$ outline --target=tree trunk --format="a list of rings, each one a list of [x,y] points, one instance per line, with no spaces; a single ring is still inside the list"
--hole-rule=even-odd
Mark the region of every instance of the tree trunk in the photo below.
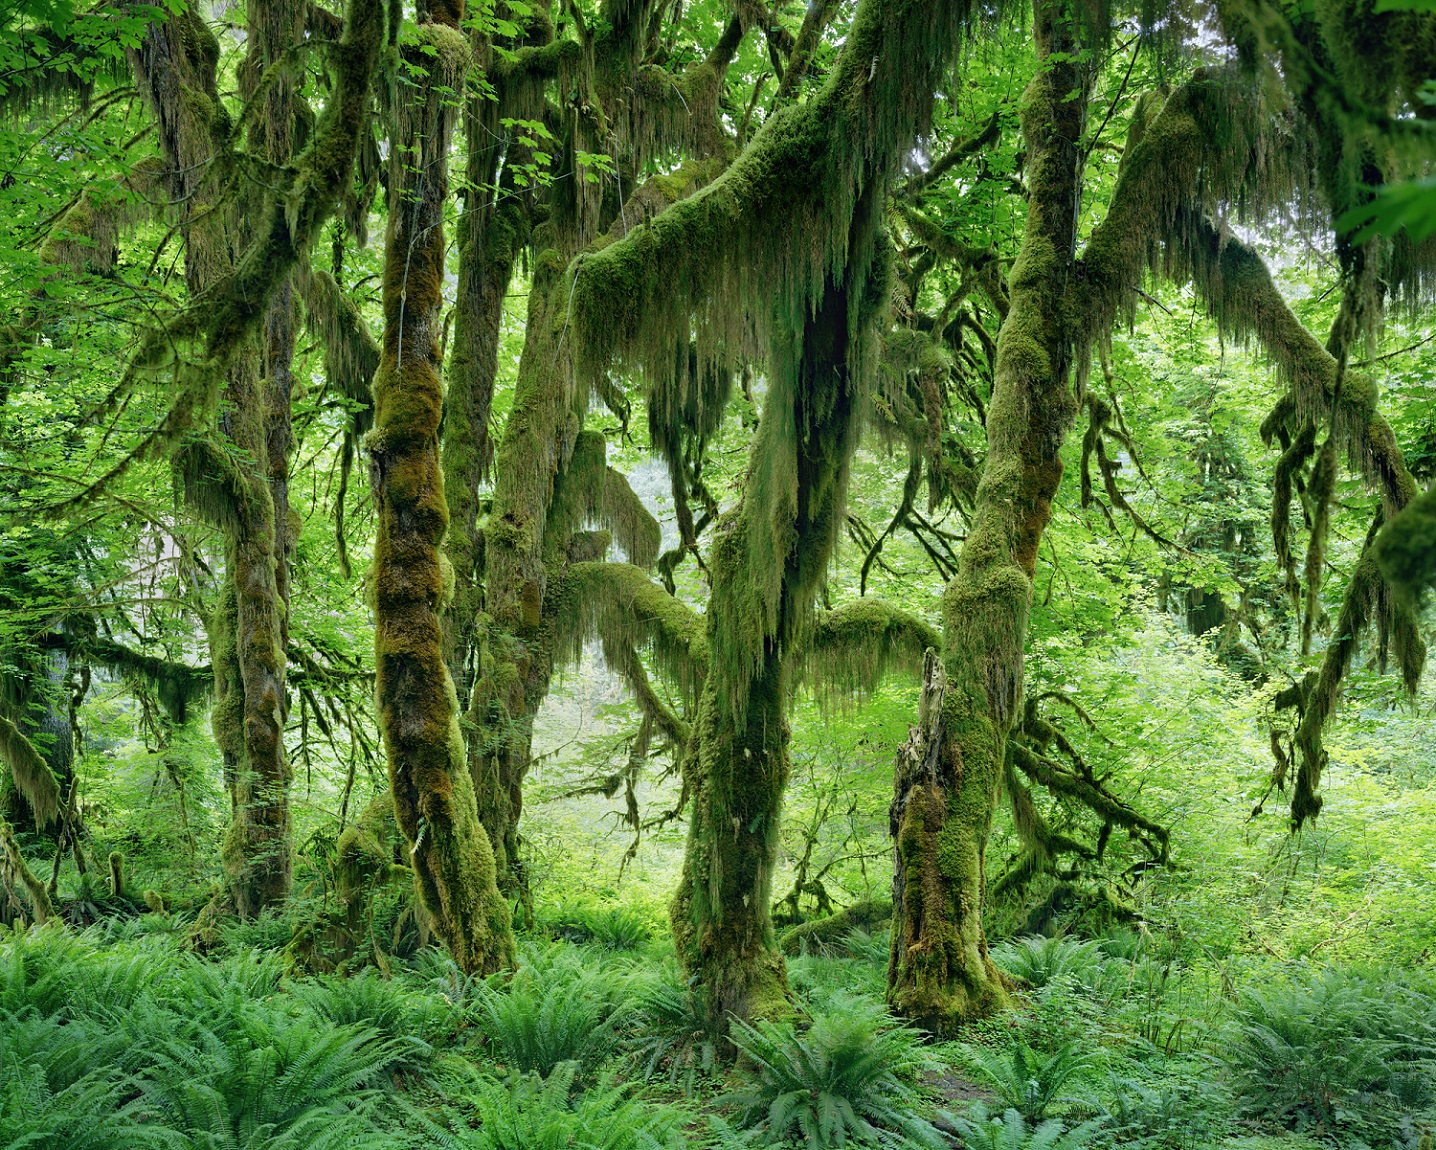
[[[787,721],[790,652],[799,647],[841,526],[848,462],[855,444],[862,370],[851,358],[863,354],[853,333],[870,322],[886,290],[886,263],[880,257],[862,285],[830,284],[798,336],[773,349],[770,390],[752,452],[743,505],[720,526],[710,565],[709,642],[714,655],[684,761],[684,776],[692,796],[685,861],[670,913],[679,960],[691,982],[702,988],[704,1009],[715,1026],[725,1026],[730,1015],[746,1020],[778,1017],[791,1011],[784,959],[776,944],[770,910],[782,801],[789,773]],[[868,222],[872,191],[856,215],[855,232]]]
[[[232,801],[232,816],[224,847],[224,867],[231,900],[237,912],[247,918],[286,899],[293,881],[289,791],[291,775],[282,737],[288,708],[285,683],[288,580],[287,550],[290,357],[293,346],[292,300],[287,285],[277,295],[264,328],[266,377],[261,380],[261,360],[251,347],[240,353],[227,371],[219,429],[235,462],[227,489],[201,468],[191,475],[193,496],[225,532],[226,580],[209,622],[216,698],[212,721]],[[193,299],[216,287],[235,266],[229,238],[235,221],[206,187],[202,175],[230,127],[216,89],[218,46],[208,29],[186,12],[152,26],[133,60],[135,72],[156,113],[161,144],[170,167],[171,196],[184,218],[187,290]],[[274,85],[264,113],[255,121],[256,151],[278,164],[290,160],[293,108],[289,80]],[[252,58],[247,65],[254,78],[300,36],[298,29],[284,29],[284,5],[251,5]],[[250,215],[262,215],[262,196]]]
[[[686,854],[671,912],[675,946],[685,974],[701,991],[701,1005],[714,1026],[726,1026],[729,1014],[745,1020],[778,1018],[791,1011],[784,959],[776,943],[770,909],[773,874],[777,861],[782,798],[789,774],[786,676],[776,651],[750,685],[743,723],[736,723],[710,680],[704,690],[683,768],[691,796]]]
[[[945,673],[933,667],[925,678],[922,722],[898,762],[891,819],[894,836],[894,925],[887,995],[895,1010],[936,1034],[950,1034],[959,1023],[997,1011],[1007,1003],[1008,983],[990,959],[982,924],[985,849],[1000,785],[1007,737],[1021,704],[1025,639],[1038,549],[1062,472],[1059,450],[1077,409],[1069,385],[1072,336],[1068,316],[1080,194],[1081,155],[1090,77],[1080,63],[1076,26],[1055,0],[1044,0],[1035,6],[1034,29],[1040,66],[1023,99],[1022,122],[1028,149],[1029,204],[1024,240],[1010,279],[1010,309],[998,338],[993,394],[988,415],[988,451],[970,530],[955,577],[944,592]]]
[[[443,208],[447,195],[446,160],[452,124],[451,92],[461,89],[471,55],[460,29],[461,5],[433,3],[405,52],[416,79],[402,82],[397,95],[389,190],[391,204],[385,254],[383,357],[375,380],[376,424],[369,442],[378,525],[372,578],[376,621],[376,689],[397,822],[408,842],[419,894],[459,966],[466,971],[490,972],[513,963],[514,947],[508,909],[496,886],[493,850],[478,815],[460,727],[455,688],[444,659],[440,615],[452,591],[452,570],[440,551],[449,520],[437,442],[443,407],[438,337],[444,262]]]
[[[227,431],[248,463],[249,504],[259,513],[238,518],[232,545],[232,576],[237,593],[236,650],[243,691],[243,757],[236,778],[232,819],[225,848],[226,871],[235,908],[242,917],[251,917],[286,900],[292,885],[292,832],[289,802],[292,774],[283,739],[287,716],[287,656],[289,593],[289,554],[293,544],[288,493],[295,318],[292,284],[286,279],[269,305],[252,365],[231,376]],[[248,7],[249,54],[243,69],[242,86],[252,97],[261,76],[304,36],[302,8],[276,0],[252,0]],[[280,167],[291,162],[296,101],[292,79],[281,71],[271,83],[249,133],[249,151]],[[263,195],[253,195],[246,214],[247,234],[262,217]]]

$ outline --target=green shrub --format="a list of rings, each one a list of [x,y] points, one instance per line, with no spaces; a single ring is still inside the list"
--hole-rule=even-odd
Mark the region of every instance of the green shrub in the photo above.
[[[924,1103],[911,1081],[919,1071],[935,1066],[916,1031],[898,1026],[879,1004],[855,997],[835,1001],[831,1011],[814,1014],[811,1028],[799,1033],[791,1022],[750,1025],[735,1020],[731,1039],[758,1069],[756,1083],[723,1099],[734,1106],[738,1125],[748,1132],[748,1140],[771,1146],[796,1137],[813,1150],[855,1143],[943,1147],[947,1144],[934,1126],[917,1113]]]
[[[508,1083],[480,1082],[471,1100],[479,1128],[444,1132],[429,1121],[424,1125],[440,1145],[472,1150],[658,1150],[685,1146],[680,1130],[681,1114],[667,1107],[644,1105],[625,1088],[605,1081],[581,1093],[574,1090],[574,1079],[580,1067],[575,1062],[560,1063],[546,1078],[535,1074],[514,1075]]]
[[[87,1022],[78,1022],[54,1015],[45,1018],[30,1009],[19,1015],[0,1012],[0,1146],[41,1150],[109,1150],[113,1147],[140,1145],[140,1132],[131,1108],[122,1104],[121,1095],[130,1088],[128,1076],[113,1070],[124,1048],[123,1037]]]
[[[453,1019],[452,1009],[438,996],[415,990],[400,980],[386,978],[371,967],[345,977],[329,977],[294,985],[291,995],[319,1018],[335,1026],[365,1026],[404,1051],[405,1060],[412,1063],[425,1061],[433,1052],[433,1042]]]
[[[973,1070],[991,1085],[1005,1106],[1014,1110],[1027,1122],[1042,1120],[1052,1106],[1079,1101],[1079,1097],[1064,1092],[1064,1087],[1091,1065],[1073,1044],[1064,1044],[1052,1053],[1044,1056],[1032,1050],[1020,1036],[1013,1034],[1005,1052],[1000,1054],[973,1045],[965,1048]]]
[[[886,986],[886,968],[865,961],[811,953],[788,959],[787,970],[791,987],[817,1009],[824,1009],[835,997],[861,995],[882,1001]]]
[[[1106,1093],[1109,1100],[1105,1106],[1107,1127],[1122,1141],[1175,1150],[1200,1150],[1218,1144],[1230,1109],[1230,1100],[1220,1095],[1209,1082],[1166,1068],[1161,1080],[1154,1085],[1129,1077],[1109,1076]]]
[[[1374,975],[1328,969],[1289,983],[1246,992],[1226,1033],[1224,1047],[1242,1111],[1296,1130],[1316,1130],[1388,1141],[1398,1118],[1418,1113],[1436,1102],[1432,1068],[1436,1053],[1436,1000],[1387,972]]]
[[[953,1118],[952,1124],[964,1140],[964,1145],[972,1150],[1083,1150],[1096,1144],[1094,1140],[1103,1126],[1100,1120],[1089,1121],[1071,1130],[1065,1130],[1061,1122],[1051,1118],[1030,1131],[1022,1115],[1016,1109],[1007,1109],[1001,1117],[992,1114],[980,1102],[964,1117]]]
[[[629,908],[613,905],[571,905],[540,912],[537,917],[539,926],[560,939],[577,943],[593,942],[610,949],[631,950],[644,946],[652,936],[652,929],[644,916]]]

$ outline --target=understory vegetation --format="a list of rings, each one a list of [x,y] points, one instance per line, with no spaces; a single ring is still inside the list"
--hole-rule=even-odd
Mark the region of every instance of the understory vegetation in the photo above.
[[[1436,545],[1436,0],[17,0],[0,19],[0,1150],[728,1150],[1436,1150],[1436,686],[1428,669]]]

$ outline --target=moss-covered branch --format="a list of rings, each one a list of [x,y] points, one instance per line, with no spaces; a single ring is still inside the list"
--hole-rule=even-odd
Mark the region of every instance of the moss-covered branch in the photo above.
[[[8,769],[17,789],[31,809],[37,825],[42,828],[61,817],[64,807],[58,780],[32,741],[7,717],[0,715],[0,760]]]
[[[661,674],[695,703],[707,671],[708,649],[704,619],[633,564],[586,562],[569,566],[564,577],[564,592],[558,614],[558,656],[570,662],[577,660],[583,644],[596,638],[617,647],[626,644],[650,654]]]
[[[836,707],[855,696],[873,693],[883,677],[891,673],[907,673],[918,679],[926,650],[941,650],[942,636],[934,626],[877,598],[864,597],[817,616],[802,667],[821,699]]]

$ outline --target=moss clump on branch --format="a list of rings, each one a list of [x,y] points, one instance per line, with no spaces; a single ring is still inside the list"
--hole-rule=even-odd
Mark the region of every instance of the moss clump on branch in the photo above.
[[[830,948],[840,944],[843,938],[854,930],[872,931],[884,925],[892,918],[893,905],[890,899],[870,899],[860,901],[831,915],[787,928],[778,935],[778,947],[787,955],[798,955],[807,950]]]

